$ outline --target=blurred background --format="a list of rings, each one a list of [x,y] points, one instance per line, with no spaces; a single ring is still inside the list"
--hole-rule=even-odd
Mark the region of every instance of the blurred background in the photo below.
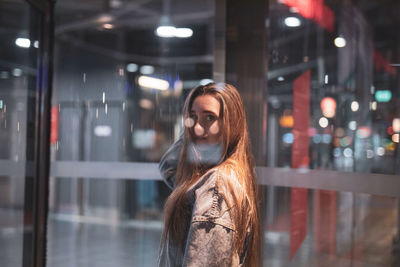
[[[186,96],[193,87],[213,81],[231,83],[239,89],[246,107],[253,152],[256,160],[262,200],[264,246],[263,257],[264,266],[399,266],[400,128],[400,38],[398,34],[400,3],[394,0],[268,0],[243,1],[141,0],[70,0],[46,1],[0,0],[0,266],[28,266],[34,246],[37,190],[36,183],[37,172],[31,165],[42,160],[36,157],[43,100],[41,92],[46,74],[50,75],[51,103],[44,112],[50,117],[50,144],[48,184],[46,266],[156,266],[162,230],[162,209],[170,190],[163,183],[157,169],[157,162],[182,131],[182,107]],[[49,13],[54,15],[54,20],[46,20]],[[45,31],[48,24],[53,34]]]

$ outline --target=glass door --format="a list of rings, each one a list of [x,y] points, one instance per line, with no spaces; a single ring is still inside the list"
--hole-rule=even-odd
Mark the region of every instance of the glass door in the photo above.
[[[17,0],[13,1],[0,1],[0,129],[0,266],[44,266],[44,248],[45,233],[46,203],[47,195],[46,190],[48,163],[46,163],[49,131],[47,126],[49,115],[46,103],[49,95],[48,86],[50,77],[48,60],[49,54],[48,30],[50,9],[45,10],[45,1],[31,1]]]

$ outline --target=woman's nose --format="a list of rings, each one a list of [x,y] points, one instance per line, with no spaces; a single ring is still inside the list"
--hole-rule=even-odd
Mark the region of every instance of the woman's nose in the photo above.
[[[195,126],[194,127],[194,132],[196,136],[201,137],[203,136],[205,132],[204,128],[199,124],[201,123],[196,122]]]

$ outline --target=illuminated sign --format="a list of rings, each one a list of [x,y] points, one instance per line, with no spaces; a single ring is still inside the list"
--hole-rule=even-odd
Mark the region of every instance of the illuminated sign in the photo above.
[[[392,94],[390,90],[377,90],[375,94],[375,98],[377,102],[389,102],[391,100],[392,96]]]
[[[298,10],[299,14],[301,14],[304,18],[313,20],[314,21],[327,31],[332,32],[334,31],[334,22],[335,16],[333,10],[328,7],[324,4],[324,0],[282,0],[283,3]]]

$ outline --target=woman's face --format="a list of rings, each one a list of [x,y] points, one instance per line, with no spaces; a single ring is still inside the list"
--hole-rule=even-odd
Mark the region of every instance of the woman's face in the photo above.
[[[190,117],[185,120],[185,127],[193,127],[192,130],[193,137],[196,144],[217,144],[221,142],[220,125],[220,103],[214,96],[210,95],[202,95],[195,98],[192,105],[190,112]]]

